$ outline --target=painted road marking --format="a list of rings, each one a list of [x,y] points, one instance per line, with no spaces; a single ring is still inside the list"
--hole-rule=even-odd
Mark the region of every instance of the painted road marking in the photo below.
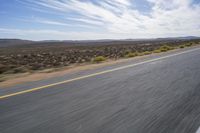
[[[180,55],[191,52],[195,51],[200,50],[200,48],[196,48],[194,49],[193,49],[177,53],[161,57],[154,59],[149,60],[137,63],[124,66],[108,70],[107,70],[100,72],[95,73],[83,76],[71,79],[59,82],[47,85],[26,90],[13,93],[0,96],[0,99],[2,99],[18,95],[27,93],[36,91],[50,87],[62,84],[71,82],[87,78],[92,77],[99,75],[116,71],[128,68],[133,67],[144,64],[157,61],[168,58]]]
[[[196,132],[196,133],[200,133],[200,126],[197,131]]]

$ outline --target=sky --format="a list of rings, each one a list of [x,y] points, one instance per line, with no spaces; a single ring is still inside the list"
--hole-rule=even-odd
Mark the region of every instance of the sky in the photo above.
[[[33,40],[84,40],[107,39],[125,39],[148,38],[176,37],[189,36],[200,36],[200,0],[0,0],[0,38],[15,38]]]

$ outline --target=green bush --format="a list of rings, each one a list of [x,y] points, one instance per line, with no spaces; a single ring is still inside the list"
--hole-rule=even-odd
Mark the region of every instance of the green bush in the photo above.
[[[162,46],[158,49],[153,51],[155,52],[155,53],[166,52],[170,50],[173,50],[174,48],[170,46],[166,45]]]
[[[146,52],[142,52],[137,55],[142,56],[152,54],[152,52],[148,51],[144,51]]]
[[[163,45],[165,46],[161,46],[160,49],[166,51],[174,49],[174,48],[167,45]]]
[[[186,47],[188,47],[192,46],[192,43],[189,43],[185,44]]]
[[[183,45],[179,46],[179,48],[186,48],[184,47],[186,46]]]
[[[159,49],[155,50],[154,49],[153,53],[161,53],[161,50]]]
[[[96,63],[101,62],[106,60],[106,58],[102,56],[98,56],[94,58],[93,61],[94,62],[98,62]]]
[[[160,49],[161,52],[167,52],[169,50],[165,49]]]
[[[145,51],[144,53],[143,51],[143,55],[148,55],[153,53],[149,51]]]
[[[130,52],[126,55],[124,56],[127,57],[133,57],[138,56],[138,53],[137,52],[133,53],[134,52]]]

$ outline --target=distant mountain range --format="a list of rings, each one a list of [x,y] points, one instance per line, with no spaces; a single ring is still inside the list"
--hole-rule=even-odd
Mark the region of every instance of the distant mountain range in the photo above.
[[[164,40],[169,39],[184,39],[188,40],[193,39],[200,39],[200,37],[194,36],[188,36],[184,37],[176,37],[162,38],[156,38],[159,39],[166,39]]]
[[[144,43],[160,41],[166,41],[183,40],[200,39],[200,37],[192,36],[188,36],[184,37],[176,37],[162,38],[142,39],[121,39],[117,40],[115,39],[111,39],[93,40],[52,40],[34,41],[30,40],[14,39],[0,39],[0,47],[20,46],[33,45],[38,45],[36,44],[44,45],[60,44],[63,45],[84,45],[89,44],[87,45],[106,44],[111,44],[112,42],[117,43],[126,42],[130,43],[131,42]]]
[[[31,44],[35,42],[33,41],[28,40],[14,39],[0,39],[0,47],[6,47],[18,45],[22,45]]]

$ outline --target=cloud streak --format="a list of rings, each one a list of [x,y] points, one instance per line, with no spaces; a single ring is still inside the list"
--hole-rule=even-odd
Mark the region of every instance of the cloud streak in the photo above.
[[[118,38],[121,33],[121,38],[127,38],[129,37],[134,38],[141,37],[145,38],[154,37],[183,36],[188,35],[193,35],[200,36],[200,4],[193,4],[193,0],[145,0],[151,4],[149,15],[143,13],[134,6],[134,2],[130,0],[108,0],[94,1],[88,0],[84,1],[72,0],[64,0],[60,1],[56,0],[38,0],[36,1],[26,0],[23,2],[29,4],[27,5],[32,5],[39,10],[43,10],[45,7],[49,10],[57,12],[59,16],[59,14],[64,14],[63,19],[69,20],[76,23],[80,23],[86,26],[96,26],[96,29],[104,29],[104,30],[108,36],[110,34],[111,37],[117,36]],[[64,26],[73,25],[73,23],[68,24],[64,22],[60,22],[52,20],[50,21],[45,19],[43,20],[36,20],[36,22],[45,24],[56,25]],[[95,35],[98,35],[98,32],[94,32]]]

